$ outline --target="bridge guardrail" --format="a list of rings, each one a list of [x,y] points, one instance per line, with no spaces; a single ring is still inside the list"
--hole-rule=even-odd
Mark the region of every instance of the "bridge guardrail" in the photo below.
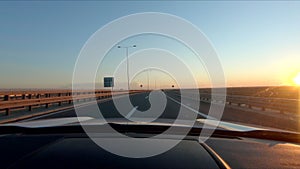
[[[257,108],[261,110],[261,111],[265,111],[268,109],[278,111],[281,113],[296,113],[300,112],[300,100],[298,99],[285,98],[267,97],[248,96],[246,95],[228,95],[227,93],[226,100],[226,104],[230,105],[234,105],[245,108],[250,109]],[[200,99],[201,102],[214,103],[219,103],[224,101],[222,95],[216,94],[212,95],[208,92],[204,92],[200,90],[199,89]],[[190,92],[191,95],[192,93],[193,92],[198,92],[197,90],[193,89],[188,89],[184,92]],[[178,95],[180,95],[179,92]]]
[[[71,104],[73,101],[73,96],[76,95],[76,101],[87,101],[92,98],[100,99],[107,98],[112,96],[112,92],[109,90],[100,90],[92,91],[84,90],[74,93],[70,90],[37,90],[35,91],[10,91],[0,92],[0,112],[4,111],[7,116],[14,110],[20,109],[24,109],[28,108],[28,111],[32,111],[33,107],[38,107],[45,106],[47,108],[52,104],[57,104],[60,106],[64,102]],[[128,93],[127,91],[113,91],[113,95],[120,95]],[[138,90],[134,90],[129,92],[131,93],[142,92]]]
[[[290,113],[298,113],[299,109],[300,100],[294,99],[274,98],[255,97],[239,96],[233,96],[227,95],[226,98],[226,104],[232,105],[233,104],[242,107],[242,106],[247,108],[252,109],[255,107],[260,109],[260,110],[264,111],[267,109],[275,110],[280,112],[283,113],[287,112]],[[211,96],[212,95],[206,94],[199,94],[201,95],[201,99],[199,99],[203,101],[207,101],[211,102],[212,101]],[[218,97],[214,96],[214,101],[218,101]]]

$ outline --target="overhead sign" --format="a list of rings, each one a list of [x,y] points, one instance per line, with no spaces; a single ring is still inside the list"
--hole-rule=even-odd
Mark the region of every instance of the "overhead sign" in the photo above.
[[[114,78],[112,77],[104,77],[104,87],[114,87]]]

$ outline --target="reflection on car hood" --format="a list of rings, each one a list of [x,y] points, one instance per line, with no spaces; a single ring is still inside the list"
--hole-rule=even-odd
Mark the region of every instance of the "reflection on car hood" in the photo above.
[[[70,117],[68,118],[57,118],[41,120],[37,120],[22,122],[16,122],[12,123],[2,124],[0,126],[13,126],[24,127],[33,128],[46,127],[50,127],[66,125],[70,124],[77,123],[93,119],[92,117]]]
[[[52,119],[38,120],[22,122],[9,123],[0,125],[1,126],[14,126],[31,128],[50,127],[58,126],[77,125],[81,124],[82,125],[103,125],[109,123],[128,125],[150,125],[155,126],[153,125],[168,126],[175,126],[190,127],[191,121],[184,120],[164,119],[158,119],[154,122],[144,122],[147,120],[139,119],[138,122],[126,121],[122,118],[97,119],[90,117],[70,117],[68,118],[56,118]],[[283,130],[275,129],[271,128],[259,127],[254,127],[242,124],[238,124],[227,122],[214,120],[204,119],[197,119],[197,120],[192,127],[200,128],[213,129],[217,127],[219,129],[223,129],[233,131],[251,131],[262,130],[281,131],[285,131]]]

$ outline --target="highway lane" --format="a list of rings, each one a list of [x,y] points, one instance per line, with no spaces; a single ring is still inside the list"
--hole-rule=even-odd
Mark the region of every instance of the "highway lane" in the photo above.
[[[130,111],[128,111],[127,115],[134,116],[136,115],[135,109],[143,112],[147,110],[151,107],[149,99],[149,92],[144,92],[146,93],[142,93],[131,95],[130,96],[130,100],[134,108]],[[167,97],[167,102],[166,106],[164,110],[159,117],[160,118],[172,119],[176,119],[178,115],[180,107],[180,97],[176,97],[174,96],[173,95],[171,100],[171,96]],[[115,105],[113,101],[114,100],[101,101],[101,99],[98,103],[98,106],[104,118],[124,118],[121,113],[120,114]],[[53,118],[70,117],[76,117],[76,113],[74,109],[69,109],[71,110],[67,110],[35,118],[33,119],[49,119]],[[89,112],[89,106],[83,106],[87,113],[79,115],[80,116],[89,116],[93,117],[94,116],[93,112]],[[191,114],[195,115],[195,112],[185,108],[183,108],[186,114]],[[116,99],[124,99],[126,98],[121,96]],[[147,117],[146,113],[144,117]],[[127,118],[131,118],[129,117],[127,116]]]
[[[225,105],[224,111],[221,118],[221,121],[231,122],[236,123],[245,124],[253,126],[261,126],[281,129],[295,131],[300,131],[300,119],[294,116],[290,116],[287,114],[281,113],[263,112],[251,109],[235,106]],[[198,112],[208,115],[209,110],[211,106],[211,104],[206,102],[201,102],[200,105]],[[176,96],[176,93],[171,94]],[[215,105],[213,106],[217,106],[219,105]]]

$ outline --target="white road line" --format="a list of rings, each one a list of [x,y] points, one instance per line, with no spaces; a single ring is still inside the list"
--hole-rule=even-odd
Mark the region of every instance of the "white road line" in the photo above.
[[[193,112],[200,115],[201,116],[207,119],[216,120],[216,118],[212,117],[198,111],[191,108],[190,107],[183,104],[174,99],[169,96],[167,96],[167,97],[178,104],[179,104]]]
[[[127,119],[129,119],[136,110],[137,110],[138,106],[135,106],[126,116]]]

